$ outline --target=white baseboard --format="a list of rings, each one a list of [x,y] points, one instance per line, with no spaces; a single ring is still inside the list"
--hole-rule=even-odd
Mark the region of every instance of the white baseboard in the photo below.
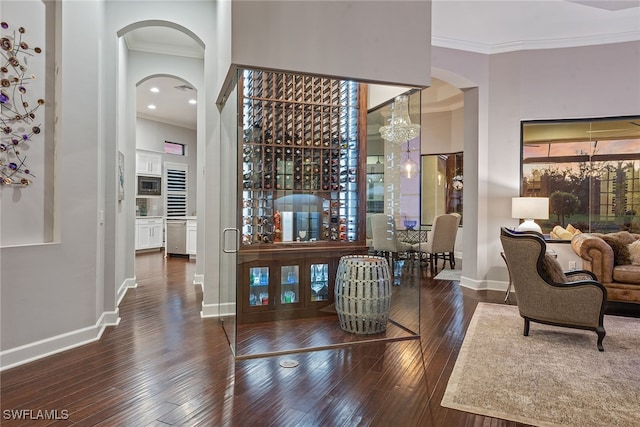
[[[67,350],[74,348],[99,340],[104,331],[107,326],[115,326],[119,324],[120,320],[117,308],[115,311],[103,313],[95,325],[55,336],[0,352],[0,371],[18,366]]]
[[[202,285],[204,282],[204,275],[202,274],[194,274],[193,284],[196,285]]]
[[[202,318],[216,317],[220,317],[234,315],[236,314],[236,303],[211,304],[204,304],[203,302],[201,313],[200,313]]]
[[[219,316],[223,317],[226,316],[232,316],[236,315],[236,304],[234,303],[224,303],[219,305],[219,309],[220,311]]]
[[[219,304],[205,304],[203,301],[202,305],[202,309],[200,313],[201,318],[215,317],[219,317]]]
[[[471,289],[476,290],[492,290],[505,292],[508,286],[508,282],[503,281],[491,280],[475,280],[465,276],[462,276],[460,282],[460,286]]]
[[[138,285],[135,277],[131,278],[128,278],[124,280],[122,284],[119,288],[117,292],[116,301],[117,301],[116,306],[120,306],[119,305],[126,294],[127,290],[130,288],[137,288]]]

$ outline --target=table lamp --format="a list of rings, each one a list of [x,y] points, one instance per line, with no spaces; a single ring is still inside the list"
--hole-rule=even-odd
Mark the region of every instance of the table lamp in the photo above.
[[[542,233],[541,227],[533,221],[536,219],[549,219],[549,201],[548,197],[514,197],[512,200],[512,218],[525,219],[516,229],[518,231],[534,231]]]

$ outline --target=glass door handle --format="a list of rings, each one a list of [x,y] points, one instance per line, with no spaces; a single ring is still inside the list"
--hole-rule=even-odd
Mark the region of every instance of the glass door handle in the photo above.
[[[236,253],[238,252],[239,242],[239,229],[235,228],[226,228],[224,229],[223,230],[223,252],[226,253]],[[234,232],[235,234],[235,248],[229,249],[227,249],[226,245],[227,241],[226,236],[227,236],[227,232]]]

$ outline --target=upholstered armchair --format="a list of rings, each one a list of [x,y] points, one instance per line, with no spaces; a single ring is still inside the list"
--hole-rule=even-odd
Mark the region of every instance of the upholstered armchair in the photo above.
[[[528,336],[531,321],[546,324],[595,331],[597,335],[597,346],[600,351],[604,351],[602,343],[606,333],[603,324],[603,319],[607,296],[607,292],[604,286],[595,280],[595,276],[591,272],[583,271],[564,273],[555,259],[546,253],[546,244],[541,234],[533,232],[519,232],[502,227],[500,236],[506,262],[516,294],[519,311],[524,320],[524,335]]]

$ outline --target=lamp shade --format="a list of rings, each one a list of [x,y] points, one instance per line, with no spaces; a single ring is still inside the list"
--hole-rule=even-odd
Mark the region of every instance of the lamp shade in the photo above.
[[[549,199],[546,197],[516,197],[512,199],[512,217],[522,219],[549,219]]]
[[[526,219],[517,228],[518,231],[535,231],[539,233],[542,233],[541,227],[533,221],[536,219],[549,219],[549,199],[545,197],[518,197],[512,199],[512,217]]]

